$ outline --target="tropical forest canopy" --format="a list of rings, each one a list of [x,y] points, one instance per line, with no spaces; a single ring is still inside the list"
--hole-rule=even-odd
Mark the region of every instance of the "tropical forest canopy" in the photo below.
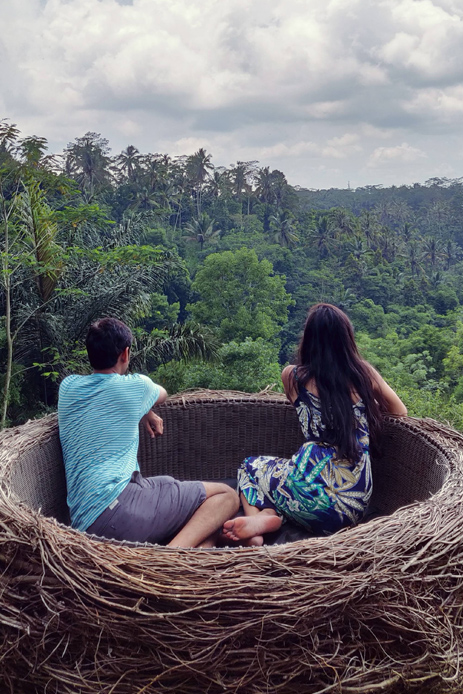
[[[171,393],[194,387],[257,391],[271,385],[281,390],[280,369],[293,358],[308,307],[319,301],[330,301],[345,310],[353,321],[362,355],[376,366],[408,406],[410,414],[446,419],[463,430],[463,187],[463,179],[431,179],[422,184],[386,188],[376,185],[350,190],[308,190],[289,185],[284,174],[251,160],[217,168],[205,149],[180,157],[140,152],[134,145],[113,155],[107,139],[92,131],[68,144],[62,154],[49,154],[46,139],[22,135],[7,119],[0,122],[1,346],[2,425],[18,423],[56,407],[58,382],[70,372],[89,372],[83,340],[90,322],[108,314],[128,322],[135,335],[131,368],[148,373]]]

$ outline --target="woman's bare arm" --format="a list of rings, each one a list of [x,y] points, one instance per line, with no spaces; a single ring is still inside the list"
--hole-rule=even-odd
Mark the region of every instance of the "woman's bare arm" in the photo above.
[[[296,400],[298,395],[294,380],[293,373],[295,366],[293,365],[287,365],[283,370],[281,376],[282,381],[285,393],[288,400],[292,403]]]
[[[386,382],[376,369],[369,364],[368,365],[371,372],[374,392],[380,392],[386,404],[388,413],[399,416],[407,416],[407,408],[395,392]]]

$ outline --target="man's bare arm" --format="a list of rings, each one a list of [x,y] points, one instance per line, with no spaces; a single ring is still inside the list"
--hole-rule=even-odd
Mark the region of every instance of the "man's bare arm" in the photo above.
[[[155,436],[163,434],[163,419],[153,412],[153,410],[150,410],[142,417],[141,422],[148,432],[148,433],[151,438],[155,438]],[[167,391],[163,387],[159,386],[159,394],[155,404],[162,404],[167,398]]]
[[[141,421],[143,425],[146,429],[148,433],[151,438],[155,438],[155,436],[163,434],[163,419],[156,414],[151,409],[147,414],[142,417]]]

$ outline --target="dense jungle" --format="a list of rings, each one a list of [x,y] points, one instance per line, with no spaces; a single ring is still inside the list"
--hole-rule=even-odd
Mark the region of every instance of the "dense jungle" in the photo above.
[[[129,323],[135,335],[131,368],[148,374],[172,393],[191,388],[233,389],[254,392],[270,386],[281,390],[280,371],[293,357],[308,306],[319,301],[330,301],[346,311],[352,320],[363,356],[376,366],[406,404],[411,415],[430,416],[463,429],[463,187],[463,179],[433,178],[422,183],[385,188],[378,184],[356,189],[309,190],[289,185],[284,173],[251,161],[216,167],[211,154],[202,149],[179,158],[159,153],[143,153],[131,145],[119,154],[112,154],[108,140],[91,131],[69,143],[61,154],[50,154],[44,137],[24,136],[8,119],[0,120],[1,368],[1,427],[17,424],[55,409],[59,382],[70,372],[88,372],[84,343],[87,327],[96,318],[111,314]]]

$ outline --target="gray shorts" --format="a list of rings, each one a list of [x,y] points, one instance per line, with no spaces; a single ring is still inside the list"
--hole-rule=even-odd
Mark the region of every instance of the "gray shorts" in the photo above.
[[[163,544],[169,542],[188,521],[207,496],[202,481],[178,481],[169,476],[160,476],[143,478],[140,472],[134,471],[129,483],[116,500],[88,527],[86,532],[110,539]]]

